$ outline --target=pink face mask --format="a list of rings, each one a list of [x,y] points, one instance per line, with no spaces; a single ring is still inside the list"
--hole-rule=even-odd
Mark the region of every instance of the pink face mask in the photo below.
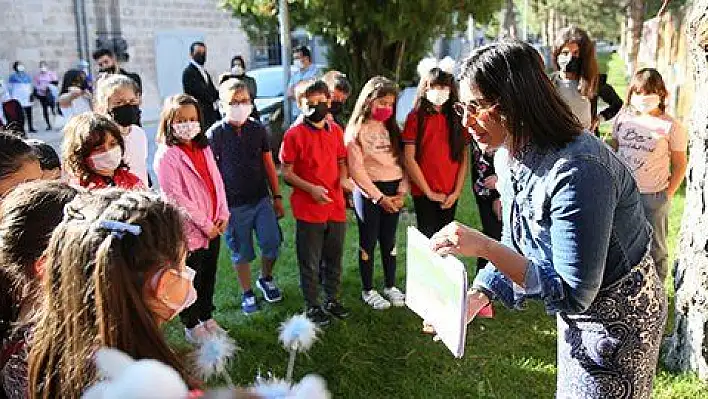
[[[373,119],[378,121],[383,122],[387,121],[393,114],[393,110],[392,107],[375,107],[372,111],[371,116]]]
[[[169,319],[171,319],[180,313],[180,312],[194,304],[197,298],[197,294],[193,284],[193,282],[196,272],[188,266],[182,272],[170,267],[166,267],[154,275],[151,282],[153,290],[157,292],[162,277],[165,273],[169,273],[182,280],[186,281],[189,286],[188,291],[183,300],[182,303],[174,303],[164,297],[157,298],[160,302],[173,311],[173,312]],[[168,288],[164,286],[163,291]]]

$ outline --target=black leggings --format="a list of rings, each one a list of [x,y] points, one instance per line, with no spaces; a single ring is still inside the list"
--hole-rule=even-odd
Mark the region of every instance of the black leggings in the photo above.
[[[29,131],[33,131],[34,129],[33,125],[32,110],[32,106],[28,106],[30,107],[23,107],[24,112],[25,114],[25,118],[27,121]]]
[[[449,209],[441,209],[441,203],[432,201],[424,196],[414,196],[413,198],[417,221],[417,226],[420,232],[429,238],[453,221],[455,217],[457,202]]]
[[[47,127],[50,128],[51,126],[49,115],[49,111],[51,110],[52,114],[55,115],[55,105],[53,100],[51,96],[47,95],[45,96],[37,96],[43,109],[43,114]]]
[[[502,228],[502,221],[495,215],[493,208],[493,204],[495,200],[480,196],[475,192],[475,197],[482,225],[482,230],[484,234],[498,241],[501,240]],[[483,269],[489,261],[481,257],[477,257],[477,266],[478,270]]]
[[[200,321],[204,322],[212,318],[212,313],[215,308],[213,303],[213,299],[220,245],[221,238],[217,237],[209,242],[208,248],[204,248],[193,251],[189,254],[186,262],[189,267],[195,270],[194,286],[197,293],[197,299],[194,304],[180,313],[180,318],[185,327],[192,328],[196,326]]]
[[[384,272],[385,288],[395,287],[396,273],[396,233],[400,213],[388,213],[379,205],[375,204],[360,191],[356,189],[353,194],[355,209],[359,230],[359,266],[363,290],[368,291],[373,289],[374,254],[377,242],[380,244],[381,257]],[[396,196],[400,180],[390,182],[376,182],[375,184],[382,193],[387,196]]]

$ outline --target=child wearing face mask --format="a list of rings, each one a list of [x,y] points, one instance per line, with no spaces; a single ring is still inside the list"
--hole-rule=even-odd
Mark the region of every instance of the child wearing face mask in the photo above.
[[[97,189],[109,187],[118,187],[128,189],[141,189],[146,188],[141,180],[131,172],[129,167],[123,160],[125,144],[119,126],[109,119],[96,113],[88,112],[73,117],[64,128],[64,141],[62,146],[63,160],[63,171],[67,173],[70,182],[90,189]]]
[[[285,181],[292,185],[291,205],[296,222],[296,244],[301,286],[307,307],[307,317],[321,327],[330,323],[330,317],[347,318],[350,312],[338,301],[341,281],[343,248],[346,230],[346,211],[343,188],[352,188],[348,178],[347,155],[341,128],[335,123],[331,123],[326,120],[329,110],[330,93],[326,84],[320,80],[307,80],[296,84],[295,95],[304,119],[296,123],[285,133],[280,153]],[[320,305],[319,295],[320,267],[326,299],[324,306]]]
[[[391,306],[400,307],[405,306],[405,295],[395,286],[396,278],[396,235],[399,217],[408,189],[408,182],[403,169],[400,132],[394,113],[397,94],[397,86],[387,78],[379,76],[369,80],[362,90],[346,130],[345,138],[348,154],[348,165],[350,173],[356,185],[354,192],[354,201],[359,231],[359,265],[362,282],[362,300],[374,309],[383,310]],[[374,250],[379,242],[385,281],[382,297],[373,287]]]
[[[653,236],[651,254],[655,262],[660,279],[664,280],[668,273],[668,249],[667,245],[668,221],[671,200],[683,181],[686,172],[688,139],[686,131],[681,123],[666,113],[668,91],[659,72],[651,68],[646,68],[638,71],[633,78],[628,91],[627,106],[616,119],[612,133],[612,139],[610,144],[627,163],[634,174],[640,192],[645,214],[653,228]]]
[[[225,231],[229,215],[223,182],[207,139],[201,127],[201,110],[195,98],[185,94],[180,94],[166,99],[161,116],[157,134],[158,147],[153,164],[157,175],[161,193],[185,210],[184,230],[187,240],[188,252],[187,264],[196,271],[195,285],[198,295],[197,301],[179,315],[185,327],[185,335],[188,342],[198,343],[209,335],[223,331],[211,315],[214,309],[213,298],[221,236]]]
[[[95,111],[109,117],[118,124],[125,143],[124,161],[130,167],[131,171],[139,177],[145,186],[149,186],[149,179],[147,171],[147,137],[145,132],[140,126],[141,111],[139,107],[140,103],[138,86],[132,78],[119,74],[109,74],[99,80],[97,84],[94,106]]]
[[[241,305],[243,313],[248,315],[258,311],[257,300],[251,285],[251,264],[256,258],[252,235],[256,235],[261,254],[261,266],[260,275],[255,283],[268,303],[279,302],[283,297],[273,278],[273,272],[282,239],[277,219],[284,217],[284,211],[277,173],[266,130],[256,119],[250,117],[253,108],[246,81],[233,78],[221,84],[219,91],[221,106],[226,112],[225,118],[211,127],[207,133],[220,172],[224,182],[228,204],[231,215],[225,237],[232,254],[232,260],[242,291]]]
[[[425,236],[430,237],[454,220],[458,200],[463,190],[468,162],[467,140],[463,132],[460,117],[454,110],[453,106],[458,100],[457,87],[452,74],[454,61],[442,60],[439,66],[436,59],[432,68],[428,60],[423,60],[418,67],[421,77],[414,106],[406,120],[402,137],[406,170],[411,182],[418,228]]]
[[[65,73],[62,81],[62,85],[58,99],[59,110],[62,117],[67,122],[74,116],[86,112],[91,111],[91,100],[92,96],[90,90],[86,73],[82,70],[72,69]]]
[[[121,350],[136,359],[153,359],[169,365],[176,370],[192,389],[200,383],[189,376],[184,361],[167,343],[160,328],[195,301],[197,296],[193,283],[195,272],[185,264],[188,246],[183,231],[181,210],[152,193],[109,189],[78,196],[65,207],[63,220],[53,233],[45,254],[46,258],[40,304],[37,313],[28,362],[29,398],[52,398],[56,397],[79,398],[87,387],[98,379],[93,362],[96,350],[104,346]]]

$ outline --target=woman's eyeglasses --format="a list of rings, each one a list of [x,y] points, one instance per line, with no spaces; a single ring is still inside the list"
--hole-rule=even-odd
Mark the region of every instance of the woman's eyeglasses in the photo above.
[[[454,103],[453,108],[455,112],[458,116],[463,117],[466,115],[473,117],[477,117],[481,112],[486,109],[491,108],[491,106],[482,105],[479,100],[472,100],[469,102],[458,102]]]

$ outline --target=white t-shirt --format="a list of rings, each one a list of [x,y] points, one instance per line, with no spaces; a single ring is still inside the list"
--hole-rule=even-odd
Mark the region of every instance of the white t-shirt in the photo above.
[[[565,80],[558,77],[553,80],[559,93],[569,106],[574,114],[580,121],[584,128],[588,129],[592,126],[591,103],[587,97],[583,97],[578,88],[579,84],[579,80]]]
[[[657,117],[649,115],[638,115],[631,111],[625,110],[618,116],[613,129],[613,137],[618,143],[618,154],[628,165],[634,174],[640,193],[645,194],[656,193],[666,190],[669,184],[671,152],[687,152],[688,137],[685,128],[677,121],[665,114]]]
[[[132,173],[136,175],[143,183],[147,188],[148,184],[147,163],[147,155],[148,151],[147,144],[147,137],[145,131],[140,127],[136,125],[131,125],[128,135],[124,136],[125,148],[124,160],[128,165]]]

